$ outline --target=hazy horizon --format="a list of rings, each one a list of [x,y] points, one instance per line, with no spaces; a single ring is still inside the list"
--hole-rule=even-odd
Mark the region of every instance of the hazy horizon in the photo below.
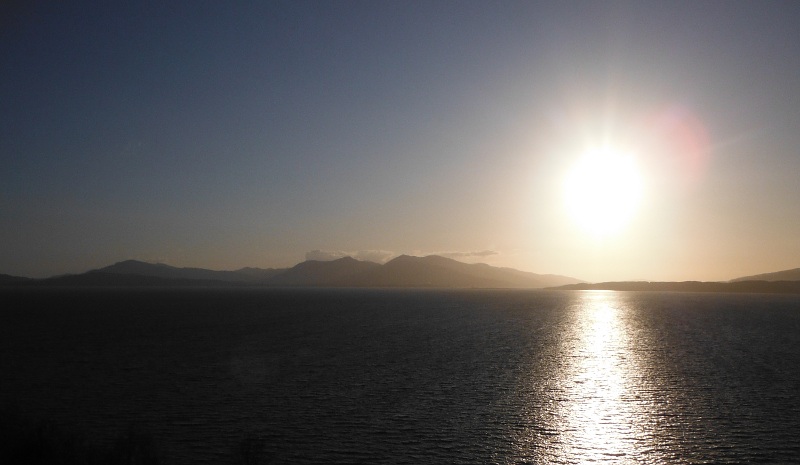
[[[175,269],[195,269],[212,271],[233,272],[249,269],[276,270],[288,270],[307,261],[314,261],[318,262],[333,261],[345,258],[382,265],[402,256],[409,256],[417,258],[424,258],[434,256],[443,257],[466,264],[477,264],[490,265],[474,257],[483,257],[490,254],[486,251],[473,253],[463,253],[459,252],[417,255],[407,254],[387,255],[387,251],[363,251],[359,253],[333,252],[316,250],[306,253],[305,259],[293,264],[282,267],[273,267],[265,268],[248,266],[228,269],[218,269],[202,267],[184,267],[164,262],[127,259],[90,269],[82,270],[72,273],[38,277],[22,276],[36,279],[57,278],[63,276],[82,274],[116,266],[128,262],[146,263],[152,265],[163,265]],[[644,279],[625,279],[610,281],[590,281],[583,279],[579,276],[568,276],[549,273],[533,273],[542,276],[560,276],[564,278],[571,278],[579,282],[588,283],[617,282],[659,282],[654,280]],[[800,268],[785,270],[774,270],[770,272],[736,276],[730,279],[705,282],[727,282],[749,277],[776,272],[794,271]],[[513,268],[500,266],[496,269],[515,269]],[[685,279],[679,282],[694,281],[699,280]],[[780,278],[783,280],[792,278]]]
[[[218,270],[290,267],[312,256],[328,258],[346,255],[377,262],[398,255],[436,255],[536,273],[569,276],[590,281],[718,281],[800,267],[800,181],[800,43],[796,37],[800,3],[710,2],[420,2],[269,2],[262,5],[183,2],[129,6],[81,1],[69,3],[0,6],[0,151],[0,273],[38,278],[90,270],[128,259]]]

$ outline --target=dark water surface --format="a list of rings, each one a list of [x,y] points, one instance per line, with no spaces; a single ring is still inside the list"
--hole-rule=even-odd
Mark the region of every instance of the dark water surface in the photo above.
[[[52,419],[102,443],[132,424],[154,436],[164,463],[233,463],[235,452],[245,437],[263,444],[271,463],[604,463],[800,463],[800,296],[667,293],[504,291],[439,291],[115,290],[73,291],[0,291],[0,408],[12,408],[29,417]]]

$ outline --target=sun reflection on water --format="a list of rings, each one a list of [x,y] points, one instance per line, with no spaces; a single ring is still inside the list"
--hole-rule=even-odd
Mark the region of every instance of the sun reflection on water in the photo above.
[[[628,309],[619,293],[602,291],[581,292],[569,310],[567,329],[553,353],[553,376],[543,394],[549,407],[546,414],[538,419],[549,434],[529,438],[527,459],[539,463],[643,463],[649,447],[647,430],[648,414],[646,406],[638,397],[639,385],[643,375],[638,365],[635,336],[626,316]]]
[[[631,431],[633,419],[626,403],[628,371],[634,368],[626,356],[628,343],[627,336],[620,320],[619,309],[613,293],[592,294],[585,295],[576,326],[578,339],[570,358],[574,363],[569,371],[571,376],[565,380],[566,400],[563,410],[563,452],[565,456],[577,456],[584,460],[623,459],[631,449],[630,439],[634,436]]]

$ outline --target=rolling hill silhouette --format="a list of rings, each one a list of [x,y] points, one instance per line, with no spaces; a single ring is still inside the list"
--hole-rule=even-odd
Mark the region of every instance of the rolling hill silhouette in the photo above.
[[[7,282],[11,285],[89,286],[236,286],[291,287],[354,287],[435,288],[540,288],[582,282],[573,278],[554,275],[543,275],[506,268],[493,267],[485,264],[468,264],[440,256],[415,257],[402,255],[382,265],[346,257],[331,261],[305,261],[287,269],[269,269],[245,268],[234,271],[219,271],[196,268],[180,268],[162,264],[154,264],[133,260],[128,260],[82,274],[62,276],[38,280],[11,277],[7,280],[0,280],[0,284]]]
[[[505,268],[492,267],[485,264],[467,264],[451,259],[435,255],[420,257],[401,255],[383,265],[346,257],[331,261],[305,261],[267,280],[264,284],[275,286],[306,287],[393,287],[468,288],[540,288],[548,286],[580,282],[574,278],[552,275],[541,275]]]
[[[507,268],[492,267],[486,264],[467,264],[451,259],[435,255],[420,257],[401,255],[367,275],[360,276],[355,285],[371,287],[431,287],[454,288],[539,288],[580,282],[580,280],[563,276],[535,274]]]
[[[260,283],[286,270],[276,269],[244,268],[233,271],[220,271],[198,268],[179,268],[160,263],[155,264],[134,260],[127,260],[96,270],[98,272],[121,275],[135,275],[174,279],[254,283]]]
[[[729,282],[754,281],[800,281],[800,268],[793,269],[748,276],[733,279]]]
[[[587,283],[574,278],[556,275],[531,273],[509,268],[494,267],[486,264],[469,264],[436,255],[421,257],[402,255],[382,265],[346,257],[331,261],[305,261],[286,269],[243,268],[235,271],[220,271],[197,268],[182,268],[133,260],[122,261],[106,267],[80,274],[37,279],[0,274],[0,287],[56,286],[97,287],[218,287],[222,286],[299,287],[437,288],[509,288],[532,289],[648,291],[719,292],[800,293],[800,269],[795,269],[738,278],[725,282],[652,282],[642,281]]]
[[[28,284],[36,286],[71,287],[199,287],[224,286],[228,287],[245,285],[240,282],[198,279],[172,278],[148,275],[112,273],[95,270],[81,274],[60,276],[38,280],[33,280]]]
[[[358,276],[368,273],[381,267],[381,265],[373,262],[359,261],[350,257],[345,257],[331,261],[321,261],[311,260],[305,261],[273,277],[267,281],[268,285],[294,287],[298,286],[307,287],[354,286]]]
[[[4,274],[0,274],[0,285],[17,285],[24,284],[35,281],[29,278],[15,276]]]

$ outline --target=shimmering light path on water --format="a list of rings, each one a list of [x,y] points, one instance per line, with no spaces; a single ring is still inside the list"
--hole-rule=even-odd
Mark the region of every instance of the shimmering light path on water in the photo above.
[[[596,291],[581,293],[565,310],[564,333],[558,338],[553,356],[555,361],[551,375],[537,397],[547,406],[538,418],[547,434],[540,435],[532,441],[523,439],[513,460],[545,461],[551,463],[583,463],[588,462],[641,463],[650,449],[646,430],[651,423],[649,406],[640,397],[641,371],[633,337],[625,315],[628,310],[617,293]]]
[[[607,460],[618,461],[622,458],[640,455],[636,440],[642,424],[647,421],[648,412],[640,406],[631,402],[637,360],[630,349],[629,339],[621,313],[625,311],[617,300],[615,293],[585,294],[578,303],[572,328],[576,331],[568,339],[564,360],[567,365],[561,375],[563,401],[558,411],[562,442],[561,446],[552,450],[554,457],[569,461],[574,457],[582,462]]]
[[[559,432],[552,446],[543,450],[542,457],[555,463],[596,462],[624,462],[641,463],[647,443],[643,433],[649,420],[648,406],[635,401],[637,389],[638,358],[634,350],[624,314],[627,310],[616,294],[607,292],[583,293],[570,309],[570,331],[562,340],[562,366],[558,373],[558,380],[553,393],[558,399],[553,417],[553,429]]]
[[[792,312],[779,336],[783,345],[766,343],[770,335],[760,334],[774,309],[759,300],[782,300],[780,296],[726,296],[722,309],[705,306],[712,296],[690,295],[662,295],[660,303],[654,295],[600,291],[577,292],[564,311],[559,327],[563,330],[548,355],[552,363],[548,365],[549,378],[542,379],[539,370],[524,381],[534,385],[521,387],[536,393],[516,401],[534,403],[523,408],[530,413],[525,430],[527,434],[517,435],[515,451],[503,460],[508,463],[607,463],[624,464],[705,462],[773,462],[779,458],[800,460],[800,448],[787,431],[800,432],[797,419],[785,423],[785,430],[750,449],[742,445],[760,436],[770,411],[781,411],[783,405],[797,411],[797,395],[791,392],[798,384],[798,372],[784,369],[790,358],[797,360],[798,316],[800,305],[790,303],[785,309]],[[775,456],[775,448],[788,447],[783,455]],[[767,391],[773,391],[773,403],[765,402]],[[684,300],[678,308],[673,308],[676,300]],[[777,352],[785,358],[769,357]],[[755,321],[740,320],[744,316]]]

